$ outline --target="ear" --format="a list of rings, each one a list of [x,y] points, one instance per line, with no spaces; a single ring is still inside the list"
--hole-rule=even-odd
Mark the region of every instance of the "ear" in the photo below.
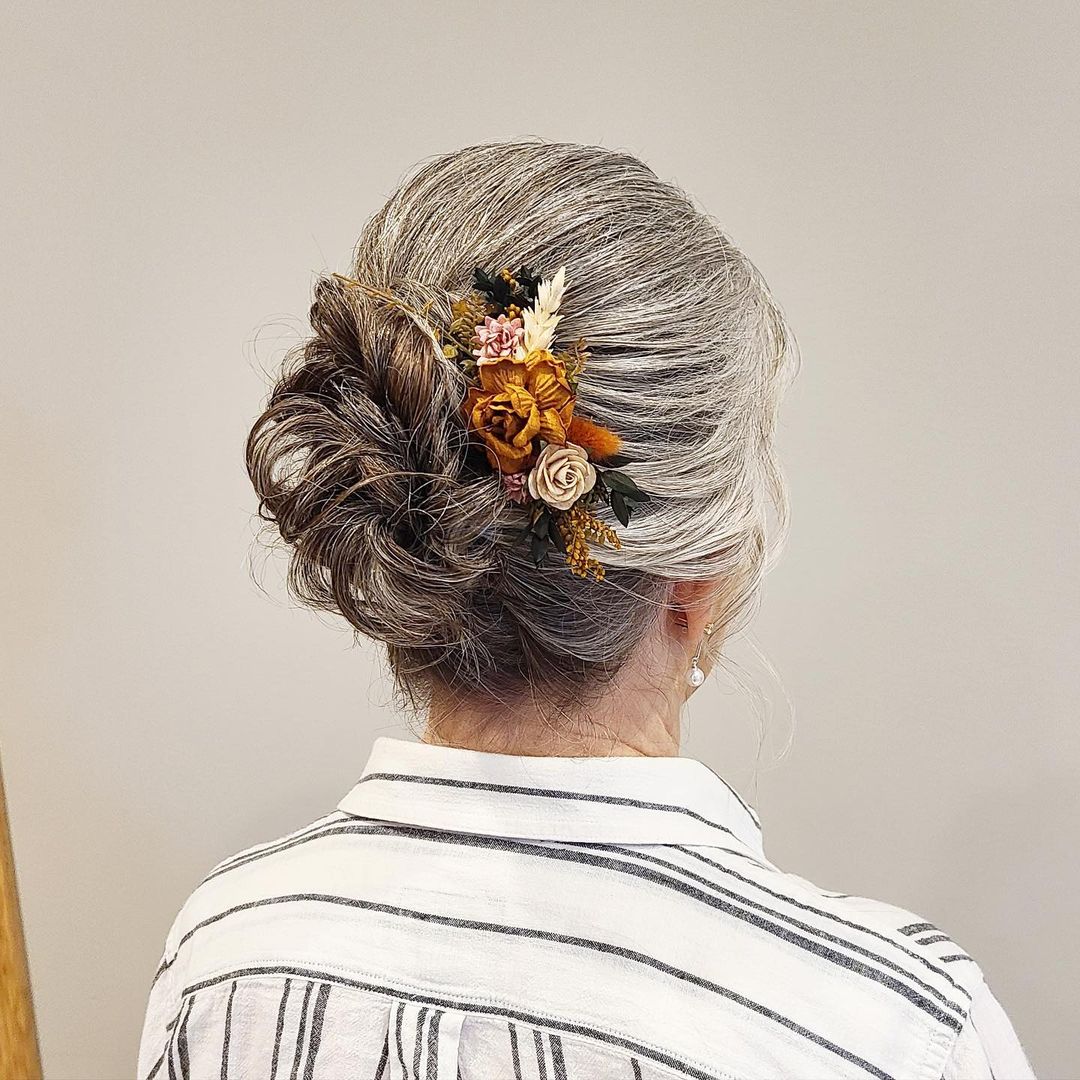
[[[665,613],[665,628],[670,637],[681,643],[695,645],[703,636],[705,627],[713,617],[720,584],[719,578],[684,580],[673,582],[670,590],[668,607]]]

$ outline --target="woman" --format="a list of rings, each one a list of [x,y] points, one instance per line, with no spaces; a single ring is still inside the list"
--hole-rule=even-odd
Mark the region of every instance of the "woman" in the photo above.
[[[707,766],[679,755],[680,709],[717,661],[722,641],[745,623],[786,521],[786,501],[772,443],[777,404],[797,360],[782,319],[759,273],[704,214],[635,158],[598,148],[530,142],[470,147],[422,167],[365,227],[350,275],[326,275],[316,285],[309,340],[293,354],[248,442],[247,463],[264,514],[292,549],[290,582],[297,595],[384,644],[403,699],[425,722],[421,743],[379,738],[358,783],[326,818],[220,863],[189,899],[172,930],[150,995],[139,1076],[578,1080],[680,1077],[1024,1077],[1032,1074],[1014,1032],[969,955],[919,916],[878,902],[826,893],[768,862],[756,814]]]

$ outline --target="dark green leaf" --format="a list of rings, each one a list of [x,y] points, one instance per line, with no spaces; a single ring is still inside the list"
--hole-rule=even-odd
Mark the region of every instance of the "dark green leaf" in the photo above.
[[[635,482],[626,474],[617,470],[608,469],[604,471],[604,478],[607,485],[614,492],[618,492],[627,498],[639,502],[647,501],[648,496],[638,488]]]
[[[545,561],[551,545],[549,540],[533,533],[531,540],[531,551],[532,557],[536,566],[541,566]]]
[[[551,521],[550,514],[543,512],[535,518],[532,524],[532,531],[534,535],[546,539],[550,536]]]
[[[511,296],[510,286],[500,274],[490,274],[477,266],[474,270],[474,285],[476,290],[487,296],[493,302],[504,307],[510,302]]]
[[[611,503],[612,509],[619,521],[625,526],[629,525],[630,515],[630,509],[622,492],[618,490],[612,490],[611,495]]]
[[[552,526],[550,530],[550,540],[557,549],[562,553],[566,553],[566,546],[564,538],[560,529],[552,521]]]
[[[476,290],[487,295],[491,295],[496,285],[496,279],[479,267],[474,268],[474,269],[474,283]]]
[[[523,266],[518,271],[516,275],[516,279],[527,300],[531,302],[536,299],[538,289],[541,279],[540,275],[528,268]]]

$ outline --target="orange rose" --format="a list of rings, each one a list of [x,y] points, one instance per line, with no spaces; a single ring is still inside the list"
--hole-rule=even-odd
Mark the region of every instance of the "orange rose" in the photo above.
[[[545,350],[537,350],[522,358],[506,358],[481,364],[478,369],[480,384],[469,389],[464,408],[470,426],[483,441],[488,459],[492,467],[503,473],[516,473],[525,470],[533,459],[538,438],[560,444],[565,442],[574,407],[574,395],[567,380],[564,364]]]

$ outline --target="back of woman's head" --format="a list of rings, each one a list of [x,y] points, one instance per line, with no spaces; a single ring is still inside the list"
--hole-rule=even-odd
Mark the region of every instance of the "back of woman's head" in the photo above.
[[[247,442],[247,465],[265,516],[291,547],[290,587],[307,604],[341,613],[358,632],[385,643],[397,683],[416,706],[437,686],[461,694],[506,701],[527,697],[565,707],[579,706],[603,688],[656,626],[675,580],[716,580],[719,623],[729,634],[752,613],[763,572],[787,525],[786,500],[772,445],[777,404],[796,358],[781,316],[755,267],[688,198],[631,155],[580,145],[524,142],[475,146],[443,156],[419,169],[369,222],[356,246],[352,277],[364,290],[333,274],[317,280],[310,315],[312,336],[294,350]],[[568,283],[559,334],[588,342],[590,357],[578,389],[578,409],[621,437],[626,470],[649,497],[625,528],[600,511],[619,530],[622,546],[593,548],[605,569],[603,580],[574,575],[559,558],[537,566],[523,537],[524,513],[471,444],[462,409],[468,382],[459,363],[443,355],[419,314],[448,326],[453,302],[471,290],[474,269],[524,266],[549,276],[565,265]]]

